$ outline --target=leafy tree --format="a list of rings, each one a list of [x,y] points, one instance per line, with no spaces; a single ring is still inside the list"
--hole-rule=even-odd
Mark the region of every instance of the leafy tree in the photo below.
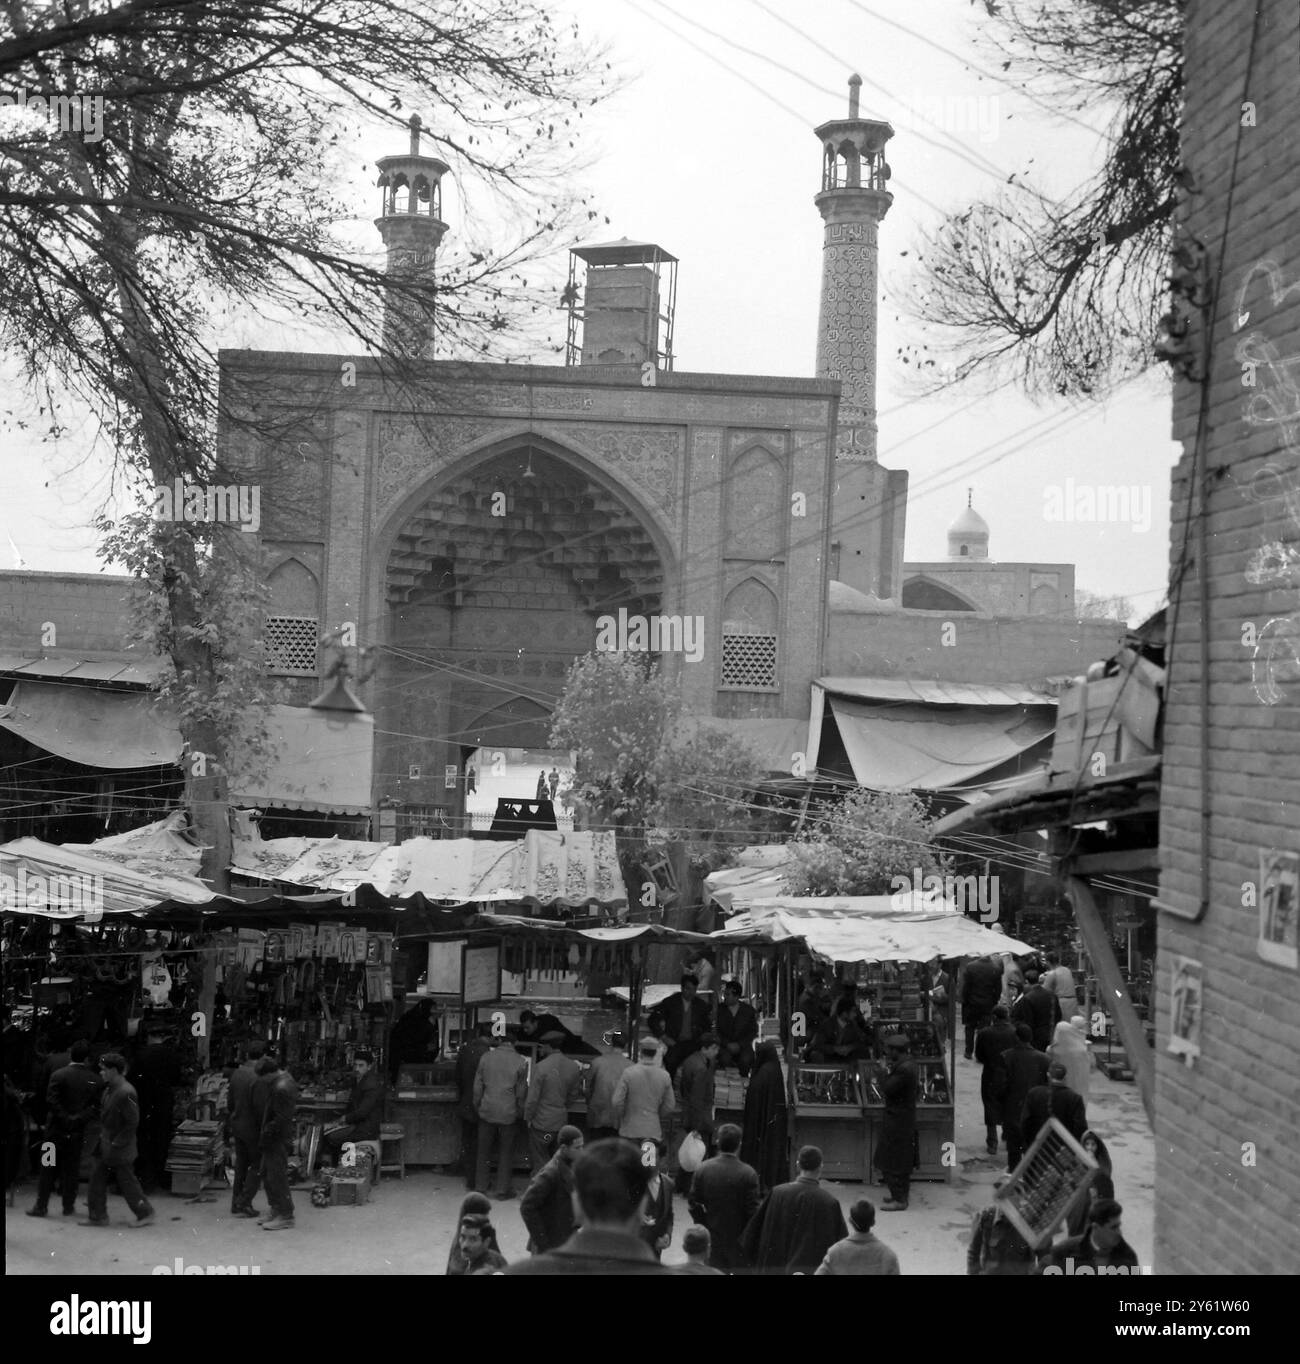
[[[0,136],[0,346],[21,368],[50,437],[88,411],[133,507],[114,524],[100,521],[105,557],[125,564],[149,586],[140,638],[171,657],[187,758],[187,802],[205,848],[203,875],[222,888],[229,860],[226,776],[230,744],[256,745],[258,722],[244,723],[267,700],[256,628],[261,575],[240,534],[222,521],[157,521],[153,493],[180,478],[202,488],[240,483],[239,469],[222,467],[216,436],[220,424],[237,458],[276,435],[252,401],[224,402],[215,355],[226,319],[251,315],[312,325],[382,354],[384,306],[432,306],[429,280],[385,272],[370,239],[360,248],[342,228],[358,207],[330,190],[356,173],[347,139],[364,119],[390,124],[406,142],[406,110],[419,107],[432,117],[428,150],[454,166],[466,226],[439,259],[436,317],[448,353],[506,355],[550,298],[528,281],[528,267],[563,238],[586,206],[556,189],[572,166],[573,128],[603,83],[574,37],[557,33],[543,6],[520,0],[70,0],[58,5],[10,0],[0,6],[0,87],[81,101],[103,97],[102,125],[66,127],[30,112]],[[427,373],[409,357],[389,354],[388,367],[396,382],[427,386]]]
[[[803,837],[789,844],[795,866],[791,873],[793,895],[883,895],[891,893],[893,876],[913,876],[918,867],[923,876],[949,874],[950,868],[946,856],[930,842],[931,818],[923,801],[914,792],[875,792],[857,787],[833,804],[822,809]]]
[[[1098,395],[1151,365],[1164,309],[1172,222],[1184,180],[1179,155],[1178,117],[1182,98],[1182,0],[1009,0],[989,7],[986,31],[1008,77],[1068,119],[1081,109],[1113,111],[1100,170],[1058,201],[1045,196],[1023,175],[1013,175],[996,196],[950,214],[919,255],[922,274],[912,312],[937,337],[948,366],[929,370],[943,384],[979,376],[991,385],[1012,378],[1034,395]]]
[[[646,860],[657,852],[683,850],[697,873],[722,865],[730,849],[753,840],[756,826],[747,801],[764,777],[758,760],[746,746],[731,736],[683,721],[677,688],[647,656],[630,653],[593,653],[574,661],[553,712],[550,745],[575,752],[574,790],[595,821],[614,829],[631,903],[640,901]]]

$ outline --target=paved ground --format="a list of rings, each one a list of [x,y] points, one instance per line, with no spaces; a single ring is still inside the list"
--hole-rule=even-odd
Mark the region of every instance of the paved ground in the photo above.
[[[311,1208],[307,1191],[296,1194],[297,1224],[293,1230],[266,1234],[253,1222],[230,1218],[228,1193],[198,1204],[163,1194],[156,1199],[158,1221],[152,1228],[128,1229],[129,1211],[117,1195],[110,1199],[111,1228],[82,1228],[57,1213],[41,1221],[22,1215],[31,1202],[32,1184],[18,1191],[14,1207],[6,1211],[6,1273],[139,1274],[173,1264],[258,1267],[260,1274],[443,1273],[463,1186],[459,1178],[418,1171],[402,1182],[388,1177],[364,1207]],[[986,1155],[978,1093],[978,1067],[958,1058],[958,1169],[952,1183],[916,1183],[907,1213],[879,1215],[877,1232],[899,1255],[904,1274],[963,1274],[971,1218],[990,1198],[992,1181],[1006,1161]],[[1124,1207],[1124,1233],[1143,1265],[1151,1265],[1154,1146],[1134,1083],[1113,1082],[1094,1071],[1088,1108],[1090,1123],[1104,1136],[1113,1158],[1116,1193]],[[504,1253],[511,1259],[524,1256],[526,1239],[515,1201],[498,1205],[494,1217]],[[850,1183],[829,1183],[846,1208],[859,1197],[871,1197],[879,1206],[884,1190]],[[667,1262],[680,1261],[680,1233],[688,1223],[684,1201],[678,1200],[673,1249],[664,1256]]]

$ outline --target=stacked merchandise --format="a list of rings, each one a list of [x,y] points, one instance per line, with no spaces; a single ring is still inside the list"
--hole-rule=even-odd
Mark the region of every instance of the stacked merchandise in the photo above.
[[[741,1077],[737,1070],[729,1069],[717,1072],[715,1080],[715,1110],[736,1110],[743,1111],[747,1084],[747,1079]]]
[[[877,1016],[907,1021],[919,1021],[925,1018],[921,983],[914,970],[910,969],[905,972],[892,964],[886,964],[877,971],[875,987]]]
[[[180,1125],[171,1143],[165,1167],[172,1175],[172,1193],[196,1194],[201,1191],[223,1150],[220,1122],[188,1120]]]

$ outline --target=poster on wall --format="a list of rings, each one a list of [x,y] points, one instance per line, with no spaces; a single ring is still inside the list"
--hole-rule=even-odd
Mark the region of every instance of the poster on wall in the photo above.
[[[1190,1066],[1201,1053],[1200,1039],[1203,1008],[1203,965],[1200,961],[1183,957],[1174,957],[1171,984],[1170,1035],[1167,1051],[1182,1056]]]
[[[1258,956],[1265,961],[1294,970],[1300,969],[1300,942],[1298,938],[1298,921],[1300,917],[1300,854],[1261,849],[1260,856]]]

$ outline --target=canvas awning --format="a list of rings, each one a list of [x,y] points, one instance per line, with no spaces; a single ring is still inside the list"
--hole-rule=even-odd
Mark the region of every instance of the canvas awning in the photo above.
[[[386,896],[422,895],[428,899],[458,903],[529,900],[574,906],[597,902],[605,907],[627,903],[612,832],[560,832],[531,830],[520,840],[413,838],[397,845],[355,840],[295,838],[274,840],[236,839],[232,870],[248,876],[346,892],[367,884]]]
[[[718,905],[725,912],[729,912],[739,897],[749,902],[783,896],[789,889],[786,872],[793,859],[786,844],[748,846],[736,856],[736,865],[708,874],[704,880],[704,900]]]
[[[93,923],[104,915],[140,912],[168,899],[187,905],[208,905],[215,899],[212,889],[195,877],[134,868],[87,851],[45,843],[35,838],[21,838],[0,847],[0,909],[58,919],[82,919]]]
[[[1031,946],[1001,933],[995,933],[962,914],[938,896],[917,894],[903,897],[912,907],[900,910],[895,897],[784,897],[755,905],[731,919],[726,927],[710,935],[721,944],[735,946],[771,946],[800,939],[812,954],[828,963],[919,962],[976,957],[994,952],[1024,954],[1033,950]]]
[[[115,771],[181,763],[183,742],[175,710],[155,693],[19,680],[7,704],[0,706],[0,725],[49,753],[89,767]],[[270,755],[263,774],[252,773],[236,752],[231,755],[230,796],[235,803],[358,815],[370,814],[374,718],[366,713],[344,719],[308,708],[273,705],[267,715]]]
[[[888,702],[880,704],[827,695],[827,707],[842,740],[856,782],[874,790],[920,790],[958,793],[974,789],[985,776],[1041,745],[1046,752],[1054,734],[1054,708],[1048,705],[995,707],[950,705],[939,707],[925,703]]]
[[[8,703],[0,707],[0,725],[49,753],[91,767],[107,769],[131,769],[179,763],[183,742],[173,713],[154,693],[135,691],[130,692],[25,680],[16,683]]]

